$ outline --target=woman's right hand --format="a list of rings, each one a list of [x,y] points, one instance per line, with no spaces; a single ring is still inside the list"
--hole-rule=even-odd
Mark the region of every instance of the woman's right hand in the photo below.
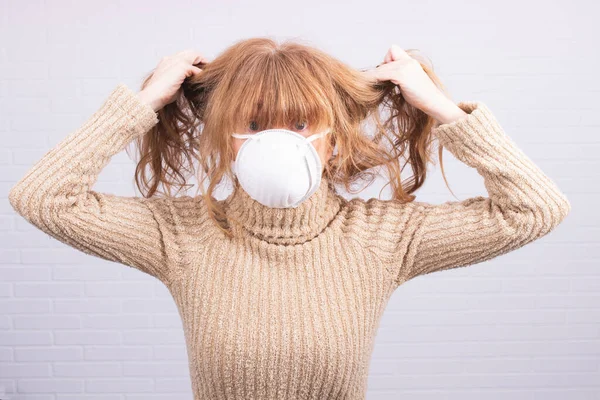
[[[194,65],[208,63],[209,61],[205,56],[194,50],[190,49],[182,51],[170,56],[163,57],[144,87],[137,95],[139,99],[148,104],[156,111],[159,110],[176,99],[181,86],[184,80],[188,77],[199,73],[203,70]]]

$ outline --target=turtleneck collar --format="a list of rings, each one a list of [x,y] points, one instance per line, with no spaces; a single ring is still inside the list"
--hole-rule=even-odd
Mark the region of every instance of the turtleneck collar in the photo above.
[[[234,184],[233,192],[224,200],[226,214],[239,222],[239,224],[230,218],[231,229],[242,234],[250,234],[270,243],[287,245],[303,243],[313,238],[323,231],[336,215],[340,209],[343,198],[336,193],[335,189],[329,180],[323,175],[319,188],[308,198],[295,208],[270,208],[260,203],[249,196],[238,183]]]

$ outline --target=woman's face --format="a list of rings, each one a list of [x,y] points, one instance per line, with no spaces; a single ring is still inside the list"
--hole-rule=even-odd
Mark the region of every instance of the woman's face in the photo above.
[[[311,130],[307,123],[301,122],[294,123],[289,126],[283,126],[261,127],[252,121],[247,126],[243,126],[236,130],[236,133],[249,134],[255,134],[262,130],[280,128],[291,130],[307,138],[312,135],[318,133]],[[315,139],[312,142],[319,155],[323,167],[332,155],[333,150],[332,146],[328,146],[328,141],[323,139],[329,138],[328,135]],[[235,157],[236,159],[240,148],[247,139],[231,137],[233,141],[233,145]]]

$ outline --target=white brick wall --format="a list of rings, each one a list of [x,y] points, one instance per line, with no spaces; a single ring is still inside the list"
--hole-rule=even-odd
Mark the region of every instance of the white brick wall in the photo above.
[[[509,135],[568,194],[573,210],[556,231],[521,250],[482,264],[416,278],[402,286],[393,296],[380,327],[369,377],[369,399],[525,399],[600,399],[600,212],[599,167],[600,88],[597,40],[600,32],[593,24],[599,8],[594,1],[420,1],[268,2],[117,1],[83,2],[60,0],[1,0],[0,7],[0,166],[0,383],[10,400],[104,400],[191,399],[183,334],[175,306],[164,286],[138,271],[87,256],[48,238],[14,213],[7,200],[8,190],[47,150],[85,120],[119,81],[136,89],[161,56],[193,46],[211,57],[239,38],[267,35],[304,38],[359,68],[378,64],[391,44],[420,49],[433,60],[435,69],[457,100],[482,100],[492,109]],[[133,163],[121,152],[106,169],[94,189],[133,195]],[[481,177],[444,152],[445,168],[452,189],[460,199],[485,193]],[[437,166],[418,199],[437,203],[454,199],[445,186]],[[363,196],[374,197],[380,188],[373,188]]]

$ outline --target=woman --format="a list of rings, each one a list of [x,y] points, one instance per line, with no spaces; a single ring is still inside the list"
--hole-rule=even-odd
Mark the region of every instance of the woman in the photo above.
[[[49,152],[13,187],[8,198],[16,211],[34,225],[55,238],[86,253],[136,268],[161,280],[171,292],[183,319],[194,398],[365,399],[371,353],[380,318],[393,291],[407,280],[436,271],[475,264],[512,251],[549,233],[567,216],[571,205],[563,193],[507,136],[490,110],[480,101],[453,103],[445,94],[432,70],[397,46],[392,46],[379,67],[360,72],[316,49],[292,41],[280,45],[264,37],[237,42],[211,62],[191,49],[163,59],[137,93],[120,83],[93,116]],[[483,177],[489,195],[435,205],[412,200],[425,178],[433,138]],[[146,197],[123,197],[90,190],[104,166],[131,141],[136,139],[141,157],[135,176]],[[388,169],[393,199],[345,199],[335,191],[334,183],[350,184],[370,174],[375,167]],[[199,196],[171,196],[172,186],[185,186],[186,170],[196,158],[210,186]],[[212,197],[213,189],[226,177],[233,179],[233,192],[223,201]],[[414,172],[410,186],[400,180],[399,158],[405,154]],[[374,122],[374,136],[364,134],[363,123]],[[167,188],[168,196],[153,196],[161,184]]]

